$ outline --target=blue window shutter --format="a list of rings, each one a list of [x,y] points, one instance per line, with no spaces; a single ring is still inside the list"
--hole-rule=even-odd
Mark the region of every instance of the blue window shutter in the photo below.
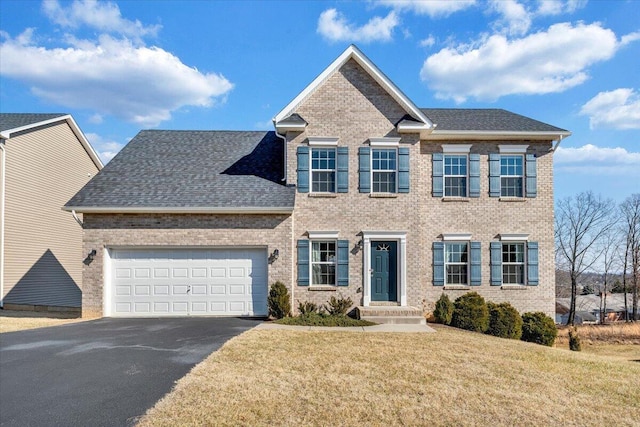
[[[309,240],[297,240],[298,281],[298,286],[309,286]]]
[[[526,197],[533,198],[537,196],[537,160],[534,154],[526,154],[526,160],[525,164],[526,172]]]
[[[500,155],[497,153],[489,153],[489,193],[490,197],[500,197],[501,193],[500,174]]]
[[[469,197],[480,197],[480,155],[475,153],[469,155]]]
[[[370,161],[370,147],[359,147],[359,193],[370,193],[371,191]]]
[[[527,285],[539,285],[538,263],[538,242],[527,242]]]
[[[349,240],[338,240],[337,243],[337,286],[348,286],[349,284]]]
[[[398,147],[398,193],[409,193],[410,182],[409,165],[409,147]]]
[[[432,187],[433,185],[432,193],[433,197],[443,197],[443,174],[444,170],[443,159],[443,153],[433,153],[432,156]]]
[[[297,184],[298,192],[305,193],[309,192],[309,146],[299,146],[297,149]]]
[[[470,261],[471,266],[470,282],[471,286],[481,286],[481,242],[470,242]]]
[[[337,147],[337,193],[347,193],[348,191],[348,151],[348,147]]]
[[[445,244],[442,242],[433,242],[433,284],[436,286],[444,286],[444,250]]]
[[[498,286],[502,284],[502,246],[501,242],[490,242],[491,266],[491,277],[490,284],[493,286]]]

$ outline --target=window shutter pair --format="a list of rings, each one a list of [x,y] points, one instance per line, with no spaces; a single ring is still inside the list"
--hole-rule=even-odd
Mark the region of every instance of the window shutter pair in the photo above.
[[[445,282],[445,242],[433,242],[433,282],[434,286],[444,286]],[[480,242],[471,241],[470,244],[470,286],[477,286],[481,285],[481,246]]]
[[[298,275],[297,280],[299,286],[309,286],[310,270],[310,241],[302,239],[297,241],[297,259]],[[349,251],[349,240],[337,240],[337,263],[336,280],[338,286],[348,286],[349,282],[349,261],[348,257]]]
[[[527,242],[527,285],[539,285],[538,242]],[[502,242],[491,242],[490,246],[491,258],[491,280],[490,282],[492,286],[498,286],[502,285]]]
[[[432,158],[432,193],[433,197],[444,197],[444,153],[433,153]],[[475,153],[469,155],[469,197],[480,197],[480,155]]]
[[[537,160],[534,154],[525,154],[525,196],[528,198],[533,198],[537,197]],[[497,153],[489,153],[489,168],[490,172],[489,177],[490,189],[489,193],[490,197],[500,197],[501,193],[501,187],[500,174],[501,176],[500,160],[501,156]]]
[[[371,147],[359,147],[359,193],[371,193]],[[410,186],[409,147],[398,147],[398,193],[409,193]]]
[[[306,146],[299,146],[297,149],[297,184],[298,192],[303,193],[308,193],[310,190],[309,176],[310,178],[310,147]],[[344,193],[348,192],[348,147],[337,147],[336,172],[336,189],[338,193]]]

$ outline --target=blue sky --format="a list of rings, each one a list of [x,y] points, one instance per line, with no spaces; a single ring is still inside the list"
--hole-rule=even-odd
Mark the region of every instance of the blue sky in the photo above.
[[[271,118],[353,42],[420,107],[504,108],[574,132],[555,154],[556,199],[589,189],[618,201],[640,190],[640,1],[525,1],[507,0],[319,2],[123,1],[0,1],[0,112],[69,112],[106,162],[141,129],[154,128],[170,129],[271,130]]]

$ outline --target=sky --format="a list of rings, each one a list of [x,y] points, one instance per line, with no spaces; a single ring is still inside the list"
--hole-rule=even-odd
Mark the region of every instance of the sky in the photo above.
[[[589,190],[618,202],[640,191],[640,1],[530,0],[389,1],[375,0],[356,2],[316,1],[57,1],[1,0],[0,5],[0,112],[70,113],[105,163],[142,129],[236,130],[273,130],[272,118],[353,42],[417,105],[424,108],[503,108],[573,132],[554,153],[555,200]]]

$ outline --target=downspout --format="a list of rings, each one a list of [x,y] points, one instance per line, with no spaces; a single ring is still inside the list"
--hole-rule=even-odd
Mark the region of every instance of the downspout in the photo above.
[[[291,266],[290,270],[291,272],[291,311],[294,312],[295,292],[295,287],[296,287],[294,271],[295,271],[294,255],[295,247],[295,239],[294,235],[295,225],[294,219],[295,217],[293,212],[291,215],[291,254],[290,252]],[[286,136],[279,134],[276,127],[275,135],[283,141],[284,165],[284,169],[283,178],[280,180],[286,184],[287,180],[288,171],[287,156],[287,151]],[[273,122],[275,127],[275,118]]]
[[[6,174],[5,170],[6,164],[6,159],[5,140],[0,140],[0,150],[2,155],[1,166],[2,170],[0,178],[1,181],[0,186],[0,308],[3,308],[4,304],[4,272],[5,250],[5,180]]]
[[[286,136],[278,133],[277,128],[275,131],[275,135],[283,140],[284,165],[284,169],[283,178],[280,180],[286,184],[288,171],[287,170],[288,167],[287,162],[287,151]],[[274,128],[275,126],[275,121],[274,123]]]
[[[559,135],[559,138],[557,143],[552,147],[550,151],[555,152],[558,147],[563,139],[563,135]]]
[[[75,210],[72,209],[71,213],[76,222],[83,228],[83,223],[79,218],[76,213]]]

